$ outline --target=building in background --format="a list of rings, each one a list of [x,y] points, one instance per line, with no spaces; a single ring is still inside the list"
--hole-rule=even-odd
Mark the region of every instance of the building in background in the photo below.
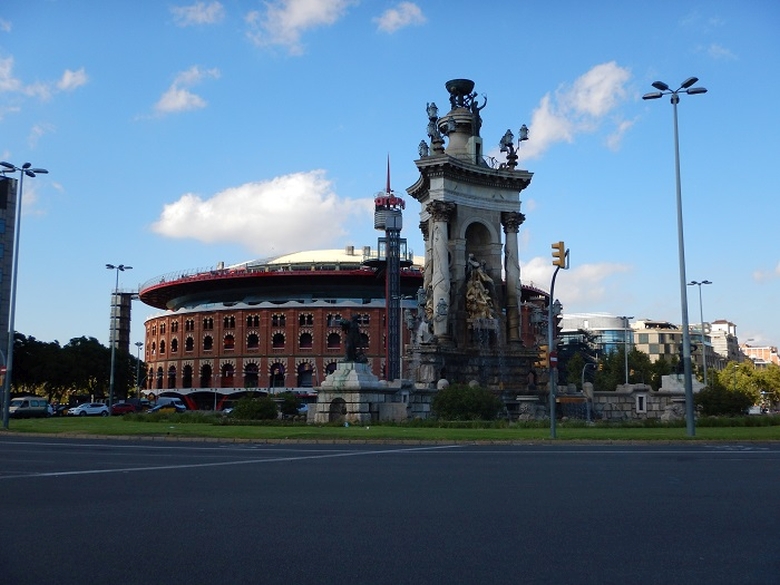
[[[765,367],[770,364],[780,365],[780,356],[778,356],[778,350],[777,346],[752,346],[746,343],[739,346],[741,352],[747,359],[751,359],[757,367]]]

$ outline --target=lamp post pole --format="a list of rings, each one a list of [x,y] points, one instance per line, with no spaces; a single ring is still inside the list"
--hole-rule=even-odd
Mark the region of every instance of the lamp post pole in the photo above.
[[[117,319],[120,317],[116,314],[116,303],[119,285],[119,272],[132,269],[132,266],[120,264],[118,265],[106,264],[106,269],[115,270],[116,274],[115,286],[111,306],[111,329],[109,341],[111,345],[111,358],[109,388],[109,414],[113,404],[113,400],[115,383],[115,363],[116,347],[119,341],[118,336],[118,332]]]
[[[623,321],[624,329],[623,327],[624,345],[624,358],[625,380],[625,384],[628,385],[629,381],[628,353],[629,349],[628,331],[629,327],[629,320],[635,318],[632,316],[622,316],[619,318]]]
[[[7,347],[5,366],[6,370],[4,382],[2,417],[3,429],[9,429],[9,413],[12,378],[13,354],[15,330],[15,314],[20,234],[22,206],[23,182],[25,175],[32,178],[40,174],[47,174],[48,170],[40,168],[32,168],[31,163],[27,162],[20,167],[1,160],[2,172],[19,172],[20,176],[16,200],[13,255],[11,279]]]
[[[137,348],[137,353],[136,376],[136,399],[139,400],[138,405],[140,408],[140,355],[141,347],[143,346],[143,342],[136,342],[135,344]]]
[[[686,420],[687,434],[691,437],[695,435],[695,427],[692,382],[691,354],[687,299],[687,282],[685,270],[684,242],[681,185],[678,124],[677,106],[679,102],[679,93],[685,93],[692,95],[706,93],[706,88],[700,87],[692,87],[699,79],[695,77],[690,77],[684,81],[677,90],[671,90],[667,84],[661,81],[655,81],[651,85],[659,91],[647,93],[643,96],[643,100],[657,99],[665,95],[670,95],[673,109],[674,144],[675,158],[676,192],[679,270],[683,342],[683,365],[686,409]]]
[[[702,281],[691,281],[688,286],[698,286],[700,311],[701,340],[702,350],[703,380],[705,387],[708,387],[706,354],[705,335],[703,315],[702,294],[701,289],[702,285],[708,285],[713,283],[707,279]]]

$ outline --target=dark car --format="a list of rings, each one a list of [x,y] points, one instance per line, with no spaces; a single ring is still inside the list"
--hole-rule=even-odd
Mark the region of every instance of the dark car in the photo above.
[[[136,407],[132,404],[125,402],[114,404],[111,408],[111,415],[123,415],[129,413],[136,413]]]

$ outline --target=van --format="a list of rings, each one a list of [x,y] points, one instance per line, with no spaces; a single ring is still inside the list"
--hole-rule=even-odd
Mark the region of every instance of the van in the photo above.
[[[10,401],[9,408],[9,417],[18,418],[46,417],[50,415],[50,411],[48,401],[44,398],[32,396],[15,398]]]
[[[156,406],[171,405],[175,406],[177,409],[181,409],[186,410],[187,408],[185,403],[180,398],[176,397],[158,397],[156,402]]]

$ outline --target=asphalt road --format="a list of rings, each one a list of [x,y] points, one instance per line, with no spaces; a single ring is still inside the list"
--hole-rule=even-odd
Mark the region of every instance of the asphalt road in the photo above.
[[[42,584],[441,584],[761,584],[780,583],[777,497],[780,484],[780,444],[581,445],[565,443],[503,446],[447,445],[283,445],[127,440],[82,440],[0,435],[0,584]]]

